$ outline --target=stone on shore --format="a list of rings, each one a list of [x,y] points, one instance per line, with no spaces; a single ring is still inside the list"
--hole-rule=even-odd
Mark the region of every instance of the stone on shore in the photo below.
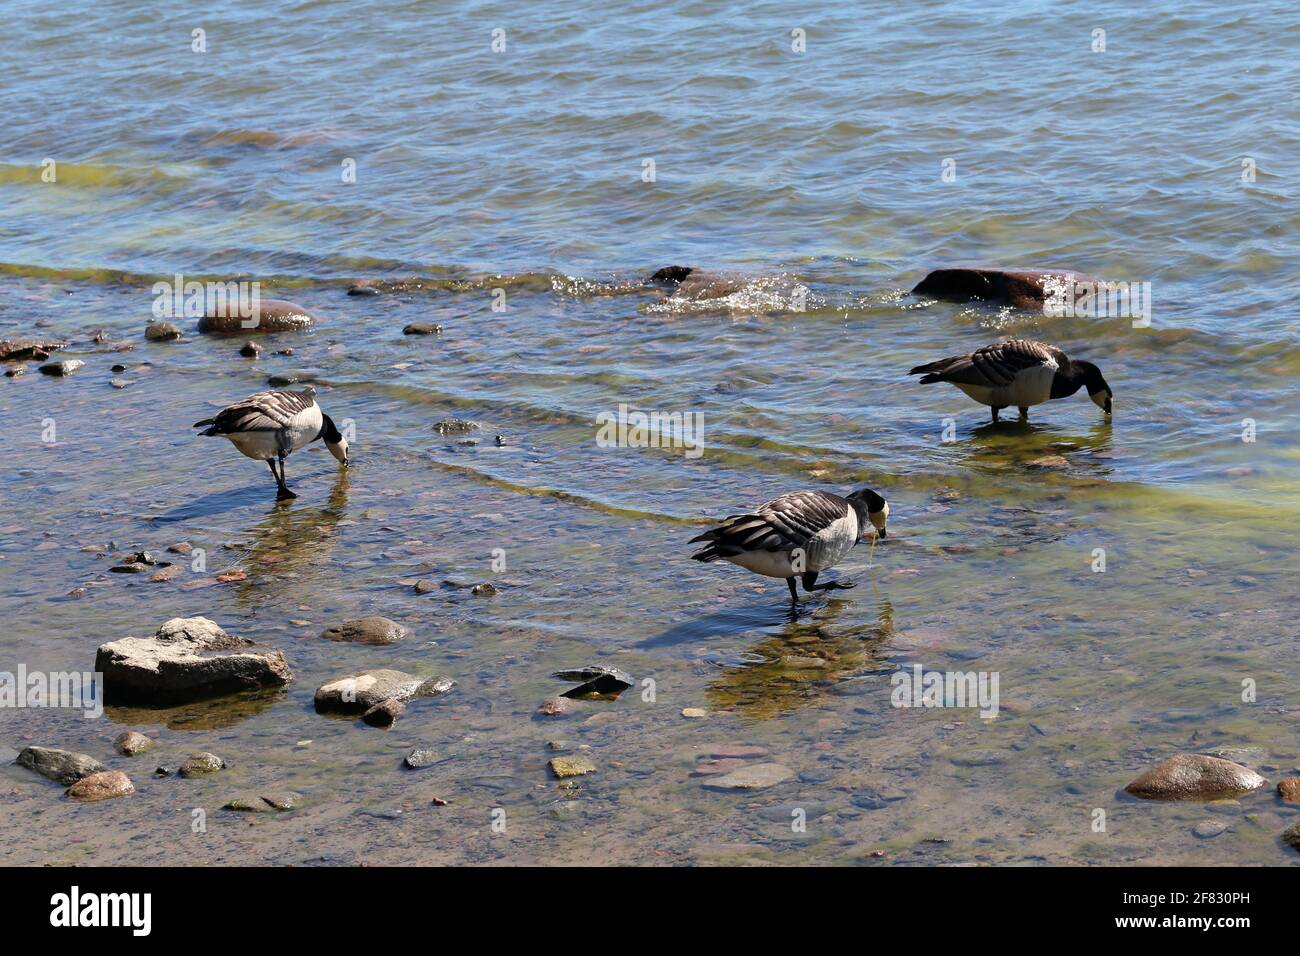
[[[285,685],[294,678],[282,653],[229,634],[209,618],[174,618],[164,623],[152,638],[128,637],[99,646],[95,667],[103,676],[106,702],[137,702],[156,705],[182,703],[238,691]]]
[[[104,770],[104,766],[91,756],[55,748],[47,748],[36,746],[27,746],[19,753],[15,762],[48,778],[66,785],[72,784],[81,779]]]
[[[254,315],[241,315],[238,301],[226,303],[224,308],[217,306],[212,308],[198,321],[198,332],[221,335],[229,335],[299,331],[311,328],[317,322],[317,317],[307,309],[291,302],[273,299],[260,299]]]
[[[104,771],[89,775],[73,783],[65,793],[68,797],[79,802],[96,802],[126,795],[135,792],[135,788],[125,773],[118,771]]]
[[[377,645],[395,644],[411,636],[410,630],[397,622],[382,616],[369,616],[345,621],[340,624],[329,627],[322,631],[321,637],[333,641]]]
[[[1041,309],[1053,284],[1068,285],[1072,293],[1062,301],[1072,305],[1076,300],[1073,291],[1073,283],[1085,282],[1106,286],[1105,282],[1095,277],[1069,270],[1021,269],[1009,269],[974,267],[955,267],[933,270],[913,288],[912,293],[949,301],[963,302],[978,300],[1011,305],[1018,308]]]
[[[1266,784],[1266,780],[1256,772],[1231,761],[1205,755],[1182,753],[1166,759],[1128,784],[1124,789],[1131,795],[1146,799],[1178,800],[1183,799],[1196,799],[1207,800],[1234,796],[1255,790]]]
[[[390,699],[402,702],[419,697],[436,696],[446,693],[454,687],[456,681],[445,677],[424,679],[401,671],[386,669],[377,669],[338,678],[323,685],[316,690],[314,700],[317,712],[362,713]]]
[[[120,754],[127,756],[133,756],[145,752],[154,746],[155,742],[146,735],[135,731],[128,731],[119,735],[113,742],[114,749]]]

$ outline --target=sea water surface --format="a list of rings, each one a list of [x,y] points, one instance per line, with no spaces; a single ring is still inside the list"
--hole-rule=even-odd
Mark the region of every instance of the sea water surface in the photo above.
[[[91,670],[98,644],[195,614],[286,652],[297,678],[284,690],[165,710],[111,708],[98,720],[60,709],[0,709],[0,861],[25,864],[200,863],[1290,864],[1300,860],[1277,836],[1296,816],[1267,789],[1232,802],[1159,804],[1125,798],[1122,786],[1168,754],[1228,748],[1272,781],[1300,770],[1296,555],[1300,349],[1293,272],[1300,244],[1297,10],[1292,4],[948,3],[939,4],[469,3],[97,4],[73,17],[48,4],[10,0],[0,37],[5,133],[0,140],[0,337],[61,337],[84,366],[66,379],[28,373],[1,381],[0,670]],[[817,595],[792,614],[784,583],[690,561],[687,540],[714,520],[798,487],[845,492],[867,484],[891,500],[890,536],[834,571],[857,589]],[[1081,394],[999,427],[955,389],[909,381],[909,367],[1008,335],[1036,336],[1100,364],[1115,393],[1113,422]],[[953,262],[1065,267],[1152,285],[1151,325],[937,302],[908,293],[928,269]],[[287,372],[312,378],[325,411],[355,427],[352,468],[341,472],[319,444],[287,463],[298,500],[277,505],[268,470],[189,426]],[[249,280],[322,316],[314,331],[266,337],[260,359],[240,358],[240,341],[187,333],[181,342],[146,342],[156,282]],[[450,695],[414,703],[390,732],[314,713],[313,689],[336,676],[378,666],[456,679]],[[135,795],[87,806],[7,759],[31,743],[85,752],[132,776]],[[891,674],[910,666],[998,675],[999,712],[892,707]],[[599,447],[596,417],[620,406],[702,415],[705,450]],[[550,673],[590,663],[617,665],[638,680],[619,700],[584,702],[572,717],[535,718],[539,702],[569,686]],[[677,262],[750,277],[723,300],[666,299],[643,278]],[[364,613],[401,620],[415,636],[390,648],[332,643],[320,630]],[[792,776],[767,790],[717,791],[717,772],[755,763],[781,764]],[[219,809],[235,792],[294,789],[300,809],[252,816]],[[107,572],[119,555],[144,548],[182,565],[172,582]],[[204,749],[231,766],[203,780],[151,773]],[[561,785],[545,766],[558,752],[587,755],[598,772]],[[155,736],[156,751],[117,757],[110,743],[125,728]],[[481,422],[474,445],[432,429],[451,415]],[[163,550],[185,540],[208,556],[204,571]],[[414,746],[443,758],[419,772],[401,766]],[[440,323],[438,336],[403,336],[410,322]],[[380,296],[346,294],[361,279],[380,280]],[[1229,824],[1211,840],[1191,832],[1206,819]]]

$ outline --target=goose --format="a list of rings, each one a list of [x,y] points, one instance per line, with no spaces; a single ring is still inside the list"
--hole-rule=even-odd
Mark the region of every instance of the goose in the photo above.
[[[224,408],[213,417],[198,422],[192,427],[205,429],[199,435],[227,437],[244,456],[267,461],[277,482],[277,501],[298,497],[286,486],[283,461],[292,452],[322,438],[330,452],[345,468],[348,463],[348,443],[328,415],[324,414],[316,402],[314,389],[309,388],[300,392],[271,390],[260,392]]]
[[[950,357],[912,368],[908,375],[923,375],[919,383],[949,382],[980,403],[991,406],[993,423],[999,422],[999,411],[1008,406],[1018,406],[1021,421],[1028,421],[1028,407],[1072,395],[1081,387],[1087,387],[1091,400],[1109,416],[1112,412],[1112,392],[1097,366],[1091,362],[1070,359],[1061,349],[1036,341],[1013,339],[986,346],[967,354]]]
[[[799,601],[795,578],[800,576],[805,592],[853,588],[855,584],[841,581],[815,584],[820,573],[836,565],[865,534],[868,525],[874,527],[878,538],[885,538],[889,506],[883,497],[869,489],[861,489],[844,497],[820,491],[802,491],[783,494],[746,514],[727,517],[719,526],[691,539],[691,543],[708,542],[707,546],[690,557],[703,563],[722,559],[764,576],[786,579],[793,603]]]

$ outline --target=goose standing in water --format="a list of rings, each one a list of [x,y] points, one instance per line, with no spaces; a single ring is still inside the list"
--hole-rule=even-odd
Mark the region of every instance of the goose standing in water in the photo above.
[[[1112,412],[1112,393],[1098,367],[1091,362],[1070,359],[1062,350],[1046,344],[1029,340],[1006,340],[963,355],[953,356],[912,368],[908,375],[922,375],[920,383],[949,382],[980,403],[991,406],[993,423],[999,422],[999,411],[1010,406],[1017,406],[1022,421],[1028,421],[1028,407],[1072,395],[1081,387],[1086,387],[1091,400],[1109,416]]]
[[[817,491],[787,493],[761,505],[750,513],[726,518],[721,525],[690,540],[709,544],[691,557],[703,563],[723,559],[764,576],[786,579],[793,602],[799,600],[794,578],[800,577],[805,591],[848,589],[856,585],[846,582],[816,583],[819,573],[836,565],[865,534],[868,527],[875,527],[877,537],[885,537],[889,506],[880,494],[864,488],[845,497]]]
[[[214,417],[197,422],[193,427],[206,429],[200,435],[226,437],[247,457],[267,461],[278,485],[277,501],[298,497],[286,486],[283,461],[294,451],[318,439],[323,439],[330,453],[346,468],[348,461],[348,443],[328,415],[324,414],[316,402],[314,388],[301,391],[263,391],[226,407]]]

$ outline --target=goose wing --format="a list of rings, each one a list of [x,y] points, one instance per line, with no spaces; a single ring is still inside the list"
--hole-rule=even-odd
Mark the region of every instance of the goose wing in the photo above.
[[[1040,366],[1054,366],[1064,369],[1070,362],[1062,350],[1046,344],[1030,340],[1013,339],[986,346],[966,355],[950,357],[911,369],[909,374],[922,374],[921,383],[944,382],[998,388],[1010,385],[1023,370]]]
[[[703,561],[755,551],[786,552],[798,548],[806,550],[814,537],[851,512],[851,507],[846,500],[836,495],[814,491],[788,493],[764,504],[751,513],[729,517],[717,527],[692,539],[690,543],[709,542],[708,546],[691,557]]]
[[[204,434],[219,435],[258,431],[274,431],[289,427],[298,415],[312,408],[315,404],[314,391],[297,392],[272,390],[258,393],[224,408],[213,418],[196,423],[194,427],[210,426]]]

